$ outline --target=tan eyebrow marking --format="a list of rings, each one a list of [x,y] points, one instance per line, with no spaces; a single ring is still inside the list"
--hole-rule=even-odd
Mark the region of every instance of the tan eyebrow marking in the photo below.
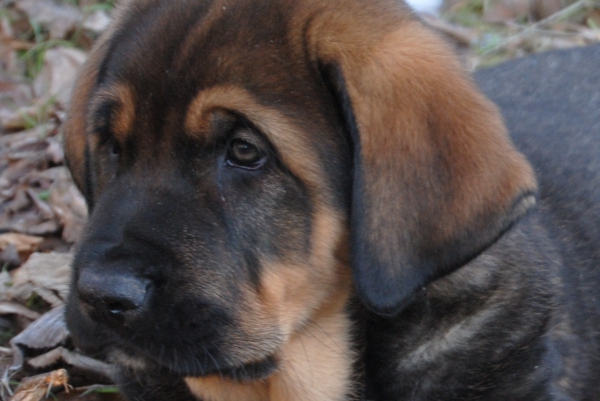
[[[101,105],[113,102],[115,105],[111,112],[110,118],[108,122],[111,133],[118,142],[124,143],[128,135],[132,130],[136,115],[135,104],[135,96],[131,87],[125,84],[117,84],[105,89],[100,90],[95,96],[93,110],[97,110]]]
[[[247,118],[271,141],[278,151],[282,160],[295,175],[302,180],[309,190],[323,187],[323,167],[317,157],[314,149],[309,145],[308,134],[304,131],[288,117],[277,110],[259,104],[252,94],[242,88],[234,86],[216,86],[201,91],[190,104],[185,119],[185,127],[188,134],[197,137],[211,135],[211,118],[216,110],[229,110],[240,113]]]

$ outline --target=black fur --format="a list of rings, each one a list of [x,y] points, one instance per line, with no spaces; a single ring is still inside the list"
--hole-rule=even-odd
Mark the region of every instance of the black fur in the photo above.
[[[600,139],[600,46],[588,48],[550,53],[509,62],[475,74],[477,81],[486,94],[500,105],[515,142],[534,165],[540,184],[540,193],[537,208],[520,221],[483,254],[452,274],[425,287],[412,303],[396,319],[387,319],[371,314],[365,326],[367,337],[366,365],[369,400],[579,400],[597,400],[600,393],[600,302],[598,295],[600,278]],[[451,343],[463,328],[464,337],[461,343]],[[470,325],[473,329],[472,335],[467,335]]]

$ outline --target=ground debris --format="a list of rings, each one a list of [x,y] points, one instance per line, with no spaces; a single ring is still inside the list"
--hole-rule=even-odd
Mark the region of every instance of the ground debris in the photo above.
[[[14,300],[25,304],[32,299],[34,294],[40,297],[52,307],[55,308],[63,305],[68,294],[70,278],[70,264],[73,257],[67,253],[61,253],[51,252],[49,253],[36,253],[32,254],[24,265],[14,271],[11,287],[6,290],[6,297],[10,300]]]
[[[66,369],[59,369],[54,371],[26,378],[22,382],[17,389],[14,395],[10,399],[10,401],[37,401],[48,398],[52,389],[54,388],[61,387],[68,393],[71,387],[68,383],[68,375]]]

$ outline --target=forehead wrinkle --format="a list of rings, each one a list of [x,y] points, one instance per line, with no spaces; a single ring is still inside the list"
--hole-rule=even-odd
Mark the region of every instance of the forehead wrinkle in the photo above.
[[[195,56],[194,51],[196,44],[206,38],[210,31],[210,27],[217,21],[222,18],[226,10],[226,6],[222,6],[220,1],[216,1],[205,14],[201,15],[187,34],[180,48],[179,55],[174,59],[173,64],[175,71],[179,71],[187,67],[187,62],[189,62],[190,56]]]
[[[310,192],[314,194],[316,189],[323,186],[324,169],[318,159],[316,151],[312,148],[305,132],[287,116],[275,109],[259,104],[251,93],[242,88],[234,86],[217,86],[201,90],[190,104],[185,117],[185,125],[186,133],[194,137],[205,137],[211,134],[211,115],[216,110],[229,110],[243,115],[267,137],[279,152],[280,157],[284,163],[294,175],[303,180]]]
[[[108,117],[108,121],[102,121],[102,123],[107,123],[110,133],[115,139],[121,143],[125,143],[127,137],[131,132],[136,115],[135,96],[133,88],[127,84],[119,83],[100,89],[93,97],[91,110],[92,110],[91,118],[95,119],[99,118],[96,114],[100,108],[108,103],[114,104],[111,109]],[[92,123],[92,127],[96,126]]]

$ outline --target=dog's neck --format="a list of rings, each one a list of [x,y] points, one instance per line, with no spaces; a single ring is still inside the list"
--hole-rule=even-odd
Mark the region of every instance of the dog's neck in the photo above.
[[[351,286],[346,283],[339,287],[322,309],[318,310],[304,327],[295,333],[291,337],[276,355],[279,363],[278,371],[264,380],[249,382],[238,382],[217,376],[198,378],[186,378],[186,383],[194,395],[205,401],[346,401],[351,399],[354,387],[354,365],[356,356],[351,335],[351,320],[348,314],[347,305]]]

